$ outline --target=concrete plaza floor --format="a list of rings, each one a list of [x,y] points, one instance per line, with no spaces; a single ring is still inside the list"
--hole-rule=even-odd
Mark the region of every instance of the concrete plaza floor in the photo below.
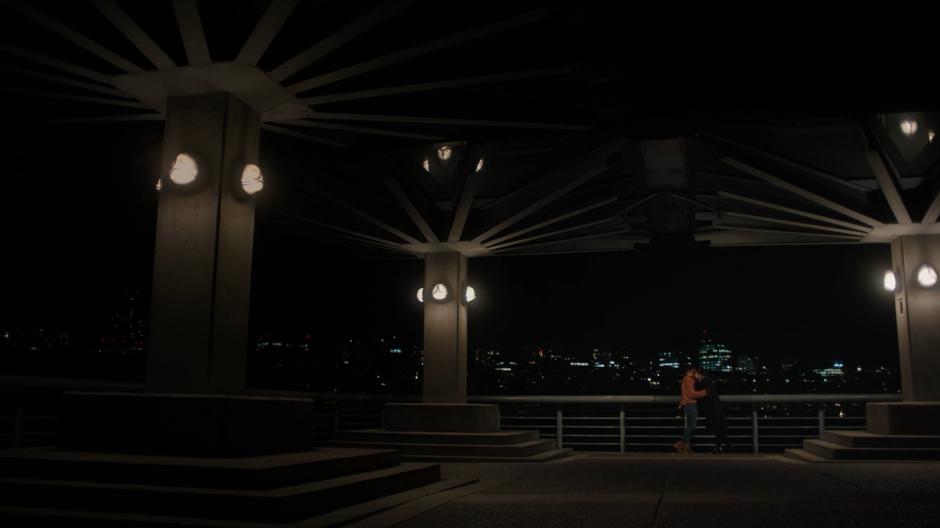
[[[444,477],[479,477],[478,490],[418,514],[398,525],[405,528],[514,527],[695,527],[754,526],[764,528],[779,526],[862,527],[873,526],[940,527],[940,462],[882,463],[833,463],[811,464],[795,461],[776,455],[705,455],[581,454],[559,461],[542,464],[444,464]]]

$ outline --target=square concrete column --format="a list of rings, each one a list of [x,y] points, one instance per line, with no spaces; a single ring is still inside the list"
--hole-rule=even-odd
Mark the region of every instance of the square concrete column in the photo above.
[[[425,258],[424,305],[424,361],[423,402],[428,403],[466,403],[467,353],[467,307],[463,297],[467,274],[467,258],[458,252],[428,253]],[[435,301],[433,293],[435,284],[442,284],[449,290],[445,301]]]
[[[240,179],[244,164],[258,162],[260,118],[258,112],[230,94],[216,93],[167,99],[165,133],[156,234],[150,347],[147,368],[147,388],[149,392],[236,393],[244,389],[255,202],[241,192]],[[179,153],[189,154],[198,164],[198,176],[191,184],[174,184],[167,173]]]
[[[940,271],[940,235],[900,236],[892,242],[892,262],[898,285],[895,304],[898,333],[902,392],[905,401],[940,401],[940,283],[929,289],[920,285],[916,277],[918,269],[925,263]]]

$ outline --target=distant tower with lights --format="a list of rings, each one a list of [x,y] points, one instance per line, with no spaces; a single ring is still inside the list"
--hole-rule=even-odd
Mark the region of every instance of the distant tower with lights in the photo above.
[[[713,342],[705,333],[699,345],[698,352],[698,360],[702,369],[707,372],[714,372],[729,373],[733,371],[732,362],[732,352],[729,347],[723,344]]]

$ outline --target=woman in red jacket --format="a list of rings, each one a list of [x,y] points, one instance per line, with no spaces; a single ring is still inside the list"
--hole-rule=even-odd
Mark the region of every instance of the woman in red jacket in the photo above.
[[[697,400],[706,396],[707,392],[704,390],[695,390],[696,374],[700,371],[695,367],[688,367],[681,384],[681,393],[679,407],[683,410],[685,418],[685,427],[682,439],[674,444],[674,448],[679,452],[683,454],[692,454],[691,443],[697,423],[698,413]]]

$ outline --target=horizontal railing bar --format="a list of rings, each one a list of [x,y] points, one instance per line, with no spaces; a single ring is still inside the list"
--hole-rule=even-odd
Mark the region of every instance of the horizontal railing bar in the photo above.
[[[471,396],[467,400],[476,403],[630,403],[677,403],[679,398],[673,395],[613,395],[591,396],[575,396],[557,395],[549,396],[531,395],[519,396]],[[902,394],[883,393],[881,394],[771,394],[721,395],[723,403],[797,403],[869,401],[902,401]]]

